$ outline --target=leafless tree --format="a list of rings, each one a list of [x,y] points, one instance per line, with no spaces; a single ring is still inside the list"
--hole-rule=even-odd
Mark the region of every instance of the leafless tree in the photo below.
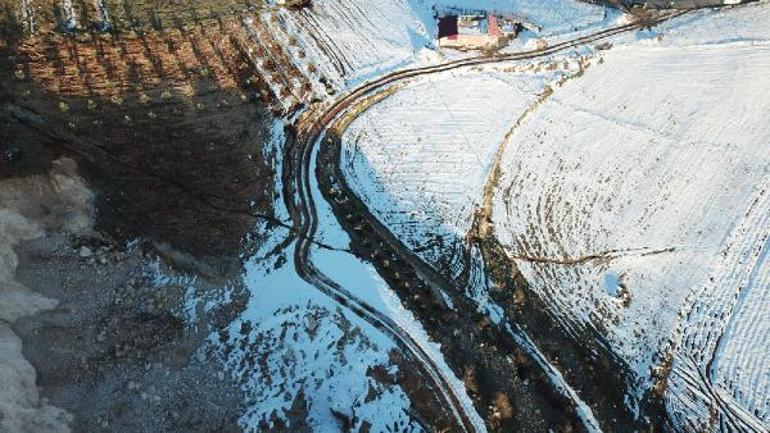
[[[62,13],[62,23],[61,23],[63,30],[68,31],[72,31],[78,28],[78,19],[75,11],[73,5],[72,0],[61,0],[60,4],[60,8]]]
[[[23,25],[25,29],[29,34],[33,34],[36,32],[35,21],[35,11],[29,0],[21,0],[21,16]]]
[[[104,0],[93,0],[93,4],[96,12],[97,21],[97,25],[100,31],[109,31],[112,29],[112,25],[107,5]]]

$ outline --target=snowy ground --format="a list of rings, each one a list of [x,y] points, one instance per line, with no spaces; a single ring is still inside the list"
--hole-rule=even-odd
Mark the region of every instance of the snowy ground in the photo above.
[[[497,148],[515,122],[541,94],[547,84],[563,74],[560,66],[553,71],[544,71],[545,64],[517,65],[518,74],[509,69],[478,71],[470,70],[452,71],[415,82],[374,106],[352,123],[343,136],[342,168],[352,189],[368,205],[369,209],[413,250],[430,263],[437,265],[441,259],[450,259],[447,272],[456,278],[462,270],[461,261],[466,235],[469,229]],[[573,62],[566,67],[574,72],[579,66]]]
[[[389,360],[389,352],[395,347],[388,339],[317,291],[298,277],[289,262],[274,270],[274,262],[262,263],[257,257],[247,264],[246,281],[251,291],[249,302],[241,318],[230,325],[230,337],[224,346],[237,348],[225,356],[231,374],[244,382],[244,388],[253,399],[241,422],[247,432],[255,432],[274,427],[274,420],[290,421],[287,413],[298,405],[307,404],[307,424],[315,431],[331,431],[338,423],[331,410],[344,414],[359,428],[368,423],[374,431],[388,431],[389,426],[397,426],[397,431],[422,431],[409,417],[410,401],[399,385],[382,383],[370,375],[371,368],[380,367],[394,376],[398,368]]]
[[[553,315],[576,333],[584,329],[597,329],[631,370],[630,406],[656,383],[658,367],[674,361],[665,396],[670,414],[681,428],[698,431],[747,425],[764,432],[770,420],[770,322],[765,315],[770,301],[768,252],[770,239],[770,127],[765,119],[770,111],[770,5],[763,3],[734,10],[696,12],[655,29],[621,37],[581,76],[566,82],[506,140],[502,161],[503,175],[495,196],[493,216],[496,232],[536,292],[550,303]],[[411,83],[352,122],[344,137],[343,165],[350,184],[380,220],[429,262],[458,254],[496,150],[512,125],[554,76],[539,72],[477,70],[447,73]],[[450,241],[435,243],[436,236]]]
[[[271,19],[268,13],[263,17],[269,30],[275,39],[286,43],[296,64],[312,63],[317,70],[307,74],[317,83],[322,78],[336,91],[379,76],[396,69],[440,62],[445,56],[454,57],[471,55],[451,51],[439,52],[435,45],[437,27],[434,12],[451,8],[485,9],[517,14],[533,24],[532,31],[525,32],[510,49],[522,49],[535,38],[562,38],[566,35],[606,26],[619,18],[620,14],[614,10],[573,0],[395,0],[389,1],[367,0],[315,0],[312,8],[297,11],[281,10],[276,12],[278,19]]]
[[[351,422],[354,429],[368,429],[373,432],[423,432],[412,416],[413,405],[396,379],[399,367],[393,362],[392,351],[402,350],[385,334],[299,277],[292,261],[294,242],[277,253],[276,248],[288,234],[284,229],[272,229],[272,235],[246,260],[244,280],[250,294],[248,303],[238,319],[230,324],[226,335],[211,335],[210,340],[232,377],[241,382],[250,400],[248,409],[240,421],[246,432],[259,432],[298,419],[297,409],[306,405],[306,426],[313,432],[337,431],[343,425],[332,411],[345,415]],[[485,431],[461,380],[457,378],[444,361],[438,345],[429,341],[427,333],[370,265],[362,262],[350,253],[316,248],[310,254],[314,265],[365,303],[392,319],[416,341],[440,369],[481,431]],[[338,248],[346,248],[350,242],[314,183],[312,191],[318,205],[319,231],[317,240]],[[280,152],[284,142],[283,127],[279,120],[274,127],[271,152]],[[212,308],[212,303],[191,296],[187,309],[190,315],[199,307]],[[288,215],[278,194],[274,205],[279,217],[288,221]],[[384,382],[370,373],[375,370],[387,372],[391,380]],[[286,431],[302,427],[289,424]],[[227,295],[217,302],[228,303]],[[275,188],[277,194],[282,190],[279,183]]]
[[[652,385],[652,374],[663,353],[673,356],[673,371],[666,396],[670,412],[681,426],[696,431],[715,431],[721,422],[730,427],[751,425],[757,431],[766,431],[770,423],[770,322],[766,313],[770,305],[770,266],[767,262],[770,237],[770,124],[766,123],[770,105],[770,6],[766,3],[733,11],[698,13],[616,43],[599,64],[555,93],[508,142],[503,161],[504,174],[496,196],[494,217],[497,233],[533,288],[551,304],[554,315],[574,329],[597,328],[635,373],[635,392],[642,393]]]
[[[366,373],[377,366],[395,375],[397,368],[388,355],[396,346],[384,334],[325,296],[297,276],[291,258],[292,245],[277,256],[271,250],[287,234],[280,231],[246,262],[245,282],[250,291],[249,303],[239,319],[231,325],[224,346],[236,348],[220,352],[230,374],[244,383],[244,389],[254,398],[241,422],[247,431],[256,431],[279,420],[285,422],[303,399],[307,404],[309,425],[313,431],[327,431],[338,423],[330,409],[349,415],[357,428],[369,424],[372,431],[386,431],[394,425],[397,431],[420,431],[409,418],[410,401],[400,385],[378,383]],[[321,98],[395,69],[441,61],[442,55],[433,50],[434,21],[431,1],[316,0],[310,9],[263,12],[259,21],[274,40],[284,45],[296,66],[311,79],[315,94]],[[464,235],[470,221],[474,198],[479,194],[496,147],[516,117],[542,92],[545,83],[562,75],[561,67],[546,72],[543,65],[534,65],[522,76],[494,70],[486,71],[482,80],[467,71],[463,81],[467,88],[458,94],[451,73],[434,82],[418,84],[413,97],[424,91],[445,95],[441,99],[423,98],[422,120],[448,114],[465,117],[463,134],[449,134],[442,158],[450,157],[470,183],[419,208],[428,219],[440,214],[436,208],[453,214],[451,221],[433,221],[429,229],[444,230],[454,240]],[[403,328],[439,366],[480,431],[486,430],[468,397],[463,384],[446,365],[438,346],[430,342],[424,329],[371,267],[345,252],[314,250],[311,258],[317,268]],[[494,2],[494,8],[526,8],[560,32],[571,17],[578,19],[580,26],[604,25],[604,9],[568,0],[549,2],[559,6],[549,12],[538,2]],[[320,223],[318,240],[342,249],[350,242],[314,186]],[[490,107],[484,114],[462,109],[467,100]],[[402,115],[409,111],[408,99],[393,99]],[[281,125],[277,125],[272,150],[280,153]],[[428,142],[424,150],[430,154],[441,143]],[[508,106],[505,116],[496,115],[496,105]],[[568,14],[558,21],[552,11],[561,10]],[[195,311],[197,299],[190,299],[189,311]],[[451,118],[443,117],[438,126],[454,122]],[[282,212],[282,197],[276,197],[276,207]],[[212,345],[219,347],[219,336],[212,336]],[[466,2],[444,3],[448,6],[462,6]],[[421,167],[430,171],[430,162],[426,161]],[[473,91],[483,87],[481,97]]]
[[[770,96],[770,7],[765,3],[733,11],[695,13],[656,29],[616,39],[613,49],[593,58],[593,66],[555,91],[540,108],[533,105],[548,84],[579,71],[574,54],[555,62],[449,72],[414,81],[355,120],[343,138],[343,166],[351,186],[389,228],[422,257],[434,264],[442,257],[458,256],[498,147],[504,142],[503,175],[495,196],[493,217],[497,234],[536,292],[550,303],[553,315],[571,329],[597,328],[634,373],[631,404],[655,383],[654,371],[669,355],[674,363],[665,396],[671,416],[682,427],[698,431],[716,430],[709,418],[730,427],[750,426],[761,432],[770,420],[769,289],[770,129],[766,121]],[[233,373],[252,378],[247,385],[257,400],[242,422],[254,430],[259,421],[284,416],[300,393],[310,400],[310,422],[320,430],[334,422],[328,408],[354,408],[356,420],[376,423],[388,419],[407,424],[408,399],[397,385],[373,384],[365,374],[368,365],[394,369],[386,355],[393,345],[376,330],[331,302],[295,276],[290,262],[273,268],[254,256],[245,275],[253,295],[241,322],[232,325],[231,342],[246,348],[226,355]],[[367,0],[318,0],[313,8],[299,12],[282,11],[267,25],[278,41],[296,38],[295,61],[315,64],[316,88],[323,77],[335,92],[394,69],[440,60],[444,54],[433,51],[432,5],[475,7],[480,1],[422,0],[382,2]],[[317,267],[405,327],[441,363],[441,355],[372,269],[345,253],[317,251],[312,256]],[[488,1],[497,9],[524,13],[544,26],[543,36],[556,38],[610,24],[620,18],[597,7],[569,1]],[[325,242],[342,247],[348,243],[319,197],[320,234]],[[369,386],[378,387],[378,399],[363,401],[357,397]],[[261,353],[264,361],[249,366],[249,353]],[[238,333],[245,322],[255,324],[244,338]],[[528,109],[533,111],[518,128],[511,128]],[[336,353],[324,349],[333,342],[340,345]],[[287,367],[286,359],[302,360]]]
[[[398,369],[389,359],[389,352],[395,347],[381,333],[345,310],[298,276],[291,261],[292,244],[278,255],[273,251],[289,233],[278,228],[246,262],[244,281],[250,292],[249,302],[238,320],[233,322],[224,341],[217,335],[211,336],[213,346],[225,348],[220,354],[230,373],[243,383],[243,387],[252,399],[249,408],[240,421],[246,432],[255,432],[276,427],[276,422],[287,423],[286,427],[292,430],[290,412],[306,404],[307,415],[306,424],[313,431],[328,431],[340,423],[331,410],[346,414],[358,428],[368,423],[376,431],[386,431],[391,424],[404,431],[421,431],[418,425],[413,425],[407,412],[410,406],[409,399],[397,384],[381,384],[368,375],[370,368],[381,367],[393,375]],[[284,140],[281,122],[277,122],[267,151],[274,154],[276,161],[281,161],[280,154]],[[274,203],[278,217],[289,220],[281,199],[278,195]],[[196,299],[191,299],[191,310],[195,310]],[[275,192],[281,191],[280,184],[275,186]]]

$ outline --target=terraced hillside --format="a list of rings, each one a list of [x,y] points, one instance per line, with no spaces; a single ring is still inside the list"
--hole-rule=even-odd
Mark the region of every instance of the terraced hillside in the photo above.
[[[0,346],[4,347],[0,394],[0,429],[18,433],[117,432],[469,432],[765,432],[770,430],[770,304],[770,129],[765,118],[770,109],[770,4],[765,0],[749,6],[682,13],[615,9],[615,1],[543,0],[348,0],[282,1],[0,0],[0,239],[0,281]],[[435,46],[438,13],[477,8],[519,17],[522,31],[511,44],[495,52],[453,51]]]
[[[633,380],[637,396],[656,385],[669,402],[670,413],[688,430],[701,431],[742,428],[757,432],[767,428],[768,341],[764,333],[767,289],[768,208],[766,199],[770,170],[767,124],[764,120],[769,90],[766,74],[770,57],[767,4],[713,15],[706,12],[679,20],[607,52],[603,62],[557,92],[510,138],[501,164],[503,175],[496,193],[494,217],[495,231],[534,291],[547,300],[554,316],[577,335],[587,326],[602,333],[610,347],[637,373]],[[672,361],[674,374],[668,377]]]
[[[412,250],[446,274],[457,280],[466,277],[468,239],[466,235],[470,231],[488,173],[494,161],[495,151],[520,116],[536,103],[550,85],[556,86],[557,81],[577,72],[581,66],[574,58],[561,62],[534,63],[510,68],[503,67],[486,71],[465,71],[453,72],[409,85],[376,105],[352,123],[343,136],[343,167],[355,192],[373,209],[373,213],[406,243]]]
[[[175,22],[174,26],[154,28],[135,27],[125,32],[112,31],[104,32],[97,31],[68,33],[38,29],[20,40],[6,38],[6,44],[13,46],[16,74],[19,79],[29,79],[51,92],[64,96],[119,97],[131,92],[139,92],[162,87],[191,97],[202,80],[211,81],[221,90],[242,92],[246,96],[256,95],[266,104],[270,104],[277,113],[285,113],[312,98],[313,94],[307,71],[301,70],[290,61],[285,45],[274,40],[258,14],[245,13],[213,19],[188,16]],[[269,13],[263,18],[271,19]]]
[[[477,207],[490,220],[486,227],[503,243],[512,269],[519,269],[531,292],[510,294],[518,300],[530,295],[544,301],[550,316],[577,340],[597,335],[597,351],[607,350],[628,371],[625,404],[637,414],[652,400],[663,398],[675,427],[684,431],[767,430],[767,340],[765,336],[767,229],[765,200],[768,178],[767,113],[767,4],[763,3],[739,9],[693,13],[663,26],[620,38],[586,53],[594,57],[585,67],[562,67],[559,58],[551,68],[575,77],[544,92],[543,76],[533,75],[522,83],[494,79],[495,75],[477,70],[471,85],[461,71],[411,83],[379,101],[352,122],[343,137],[343,165],[352,187],[377,217],[412,250],[447,275],[462,281]],[[491,174],[494,181],[485,197],[483,180]]]

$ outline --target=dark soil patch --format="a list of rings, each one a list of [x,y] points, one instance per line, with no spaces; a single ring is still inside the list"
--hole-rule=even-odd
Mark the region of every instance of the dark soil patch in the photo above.
[[[0,178],[43,172],[57,154],[66,154],[76,159],[84,177],[96,195],[97,228],[120,242],[140,237],[157,244],[165,256],[189,271],[202,272],[211,277],[233,276],[239,269],[238,252],[242,238],[251,231],[262,217],[271,218],[272,163],[263,152],[273,117],[260,102],[218,88],[211,81],[199,80],[193,95],[182,95],[173,88],[159,87],[117,98],[77,97],[63,98],[42,91],[32,83],[15,75],[13,53],[0,48],[8,62],[0,61],[0,124],[3,128],[0,144]]]
[[[624,404],[625,391],[629,387],[625,380],[630,376],[627,365],[610,351],[598,331],[589,329],[577,330],[579,337],[562,328],[551,316],[544,302],[529,289],[527,282],[508,258],[492,232],[486,238],[478,240],[489,272],[499,288],[491,293],[492,298],[503,308],[508,316],[526,331],[545,355],[554,363],[565,378],[580,394],[583,400],[589,404],[604,430],[608,432],[647,431],[659,431],[665,420],[665,411],[659,398],[649,395],[642,404],[641,413],[645,416],[637,420]]]
[[[23,354],[35,367],[43,396],[74,415],[73,431],[77,433],[113,432],[128,433],[155,433],[178,432],[225,433],[241,431],[236,422],[245,407],[244,398],[237,383],[231,381],[201,348],[203,338],[207,335],[209,319],[204,316],[194,323],[188,323],[179,314],[183,310],[185,285],[171,283],[157,284],[143,254],[135,249],[127,253],[111,250],[97,239],[69,239],[61,235],[53,235],[21,244],[17,249],[20,264],[16,274],[18,281],[45,296],[61,300],[58,308],[20,319],[13,328],[24,342]],[[218,312],[232,319],[244,305],[242,298]],[[99,252],[86,258],[77,252],[78,245],[87,245]],[[201,291],[205,285],[199,280]],[[207,290],[218,290],[216,285]]]

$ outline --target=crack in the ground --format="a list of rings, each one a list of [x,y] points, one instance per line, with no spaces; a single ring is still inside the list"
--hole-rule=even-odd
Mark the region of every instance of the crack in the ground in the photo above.
[[[634,249],[610,250],[598,253],[571,257],[556,257],[540,256],[518,255],[509,255],[510,259],[534,263],[554,264],[563,265],[576,265],[596,261],[600,262],[616,260],[624,257],[633,256],[643,257],[669,253],[676,251],[676,247],[668,247],[670,248],[658,249],[640,248]]]

